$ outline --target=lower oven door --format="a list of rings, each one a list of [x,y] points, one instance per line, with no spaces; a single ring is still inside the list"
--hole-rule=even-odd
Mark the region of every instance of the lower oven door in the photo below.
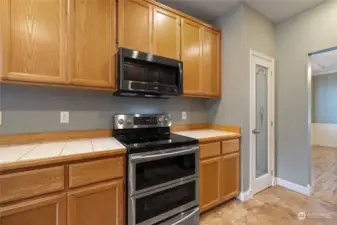
[[[183,147],[163,150],[152,152],[133,154],[129,155],[128,160],[128,196],[131,196],[140,194],[182,181],[193,178],[198,176],[199,147],[195,145]]]
[[[198,207],[198,178],[192,179],[180,182],[173,185],[166,186],[153,191],[141,194],[135,196],[129,197],[128,208],[128,225],[150,225],[158,223],[166,220],[172,217],[176,217],[189,210]],[[190,216],[188,213],[184,217]],[[182,220],[183,218],[179,219]]]
[[[158,224],[159,225],[199,225],[200,223],[200,214],[199,207],[196,207],[179,214],[178,215],[168,219],[165,221]]]

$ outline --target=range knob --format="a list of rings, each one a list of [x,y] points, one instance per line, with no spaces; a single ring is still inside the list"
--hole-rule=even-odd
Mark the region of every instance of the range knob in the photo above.
[[[119,119],[118,122],[120,125],[124,124],[125,120],[124,122],[124,119]]]
[[[164,123],[169,123],[170,118],[169,117],[165,117],[164,121],[166,122]]]
[[[161,117],[158,119],[159,123],[162,123],[163,122],[163,118]]]

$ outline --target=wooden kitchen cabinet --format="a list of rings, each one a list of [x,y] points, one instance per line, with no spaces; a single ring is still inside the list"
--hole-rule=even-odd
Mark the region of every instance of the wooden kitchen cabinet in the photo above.
[[[70,37],[71,39],[70,60],[70,82],[75,85],[94,87],[104,87],[114,89],[116,84],[116,59],[117,55],[116,32],[116,18],[117,12],[115,0],[102,0],[98,1],[92,0],[71,0],[73,9],[71,14],[72,24],[71,30],[72,30]]]
[[[123,225],[124,221],[124,209],[123,186],[123,181],[121,180],[98,185],[79,189],[75,191],[71,191],[68,195],[68,225]]]
[[[203,28],[202,57],[202,92],[204,96],[213,97],[220,97],[221,93],[221,83],[220,58],[221,51],[220,38],[220,34],[219,32],[206,27]]]
[[[200,180],[199,185],[200,191],[199,195],[200,207],[201,211],[207,210],[207,209],[211,208],[219,203],[221,199],[221,189],[220,191],[221,185],[220,177],[221,163],[221,157],[216,157],[218,158],[214,158],[206,160],[202,160],[200,163]]]
[[[223,200],[226,200],[231,198],[239,194],[240,192],[240,179],[239,181],[240,175],[240,155],[238,152],[232,154],[223,156],[221,160],[221,196]]]
[[[3,225],[62,225],[66,225],[66,196],[64,194],[48,197],[42,197],[35,200],[28,201],[21,203],[4,207],[0,209],[0,224]]]
[[[62,84],[67,82],[66,71],[67,55],[66,51],[67,47],[67,0],[4,0],[0,2],[2,10],[1,17],[2,25],[1,23],[2,35],[1,39],[2,53],[2,62],[3,72],[2,79],[6,80],[45,83],[58,83]]]
[[[200,210],[203,212],[216,206],[236,196],[240,193],[240,156],[239,139],[233,139],[220,142],[219,141],[202,144],[200,144],[200,160],[199,164],[200,168],[199,194]]]
[[[119,12],[118,31],[119,29],[118,39],[119,47],[127,48],[144,52],[151,53],[165,57],[176,59],[180,59],[180,17],[173,13],[158,7],[143,0],[119,0],[119,7],[118,14]]]
[[[119,154],[112,156],[103,156],[99,159],[95,158],[91,159],[78,157],[73,159],[67,158],[65,162],[59,161],[41,165],[36,168],[31,168],[27,166],[7,171],[0,171],[0,224],[3,225],[106,225],[124,225],[125,211],[124,183],[125,179],[124,165],[125,159],[124,155]]]
[[[182,18],[182,24],[181,47],[182,51],[181,52],[181,59],[183,62],[183,70],[184,74],[183,81],[183,91],[184,95],[201,95],[202,75],[202,25],[198,23],[188,19]]]
[[[154,6],[154,27],[153,31],[154,41],[154,54],[169,58],[180,60],[180,16],[163,9]]]
[[[220,60],[221,49],[220,40],[220,32],[207,27],[188,19],[182,18],[182,56],[181,58],[184,63],[184,95],[189,96],[212,97],[220,97],[221,93],[221,83]]]
[[[119,47],[122,47],[149,53],[153,53],[153,5],[146,2],[142,0],[119,0],[118,5],[118,39]]]

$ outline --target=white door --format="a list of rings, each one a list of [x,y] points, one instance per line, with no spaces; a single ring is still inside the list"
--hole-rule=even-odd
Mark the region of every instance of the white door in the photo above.
[[[251,184],[253,195],[273,185],[274,167],[274,103],[274,78],[273,71],[274,61],[273,59],[258,53],[252,52],[251,55],[251,140]]]

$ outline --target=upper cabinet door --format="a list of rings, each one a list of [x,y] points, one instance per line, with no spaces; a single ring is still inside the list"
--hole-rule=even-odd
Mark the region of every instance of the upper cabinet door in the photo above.
[[[118,22],[119,30],[118,37],[119,47],[122,47],[140,51],[143,52],[152,53],[152,47],[153,37],[152,33],[153,13],[153,6],[150,4],[142,0],[119,0],[119,11],[118,9],[119,17],[118,15],[119,20]]]
[[[154,54],[166,57],[175,59],[180,60],[180,46],[181,42],[180,35],[180,18],[178,15],[174,14],[162,9],[158,8],[154,8],[154,30],[153,28],[154,36]]]
[[[3,79],[23,81],[51,83],[67,83],[66,72],[66,30],[67,8],[67,0],[3,0],[1,4],[2,36],[2,47]]]
[[[71,81],[73,84],[86,86],[99,87],[115,87],[116,61],[117,52],[116,41],[116,6],[114,0],[73,0],[73,15],[70,17],[73,19],[72,26],[72,44],[71,58],[73,62],[70,66]]]
[[[202,72],[201,68],[202,62],[202,26],[199,24],[188,19],[182,18],[182,43],[181,52],[182,50],[181,58],[183,62],[184,81],[183,84],[184,85],[183,90],[184,95],[200,95],[201,93]]]
[[[202,63],[203,72],[202,77],[203,77],[202,81],[203,87],[202,89],[205,96],[216,97],[220,97],[221,93],[221,84],[220,57],[221,52],[220,39],[220,33],[204,26],[203,33],[203,55],[202,59],[203,65]]]

